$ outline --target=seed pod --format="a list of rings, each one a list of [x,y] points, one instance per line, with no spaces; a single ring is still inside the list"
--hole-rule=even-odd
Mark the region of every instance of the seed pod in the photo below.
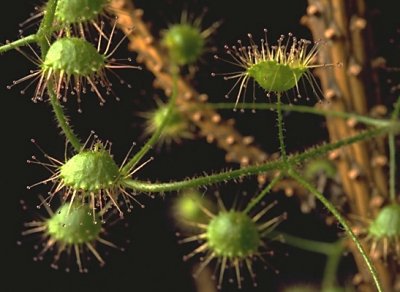
[[[386,260],[390,256],[397,258],[400,256],[400,244],[399,246],[400,238],[400,205],[396,203],[393,203],[382,208],[373,222],[369,225],[367,239],[372,242],[371,247],[370,253],[375,257],[382,257]]]
[[[42,65],[43,74],[47,75],[51,74],[55,74],[59,76],[65,73],[68,79],[72,76],[90,77],[95,74],[104,69],[106,64],[106,59],[104,55],[100,54],[92,44],[83,39],[74,37],[70,38],[61,38],[52,43],[47,53]]]
[[[55,14],[55,18],[57,22],[63,25],[72,25],[81,23],[97,19],[104,10],[109,0],[59,0],[56,9]]]
[[[119,168],[111,156],[109,152],[102,147],[100,143],[93,149],[83,151],[75,155],[68,160],[60,168],[60,177],[64,185],[72,188],[75,190],[80,190],[90,192],[106,189],[114,185],[120,174]]]
[[[47,233],[52,239],[62,243],[71,245],[76,244],[88,243],[98,238],[101,230],[101,224],[98,224],[99,220],[98,215],[95,214],[92,216],[90,208],[86,205],[80,206],[76,204],[65,204],[60,207],[52,217],[47,220]]]
[[[245,258],[254,255],[260,247],[261,241],[260,234],[257,226],[247,214],[236,211],[230,211],[226,212],[221,212],[216,216],[210,220],[207,229],[207,239],[210,250],[214,252],[218,256],[232,258]]]
[[[186,117],[183,114],[178,107],[174,106],[170,110],[168,119],[166,120],[160,137],[159,144],[161,146],[165,144],[169,145],[174,142],[177,143],[181,142],[184,139],[189,139],[193,138],[193,135],[190,123]],[[140,114],[146,119],[145,128],[145,134],[149,136],[156,132],[161,126],[165,116],[168,110],[168,105],[158,101],[157,104],[157,108],[148,112]]]
[[[206,50],[207,41],[209,36],[219,27],[218,21],[208,28],[204,30],[201,29],[202,16],[192,19],[188,16],[188,12],[184,11],[182,14],[180,23],[170,25],[168,29],[163,32],[161,43],[167,50],[170,58],[173,63],[181,66],[193,64],[197,61]]]
[[[55,175],[55,179],[59,180],[57,189],[66,188],[66,193],[64,198],[73,202],[76,200],[78,195],[92,201],[93,209],[96,202],[102,210],[104,202],[109,200],[112,204],[119,212],[121,217],[124,215],[117,201],[118,194],[121,193],[123,197],[130,196],[120,185],[120,177],[121,179],[120,169],[115,162],[110,153],[101,142],[97,141],[89,149],[83,150],[75,155],[59,166],[59,170]]]
[[[237,45],[231,47],[225,46],[226,51],[232,60],[225,60],[216,55],[215,58],[240,67],[242,71],[235,70],[233,73],[212,74],[212,76],[223,75],[225,80],[232,79],[236,79],[235,85],[229,92],[226,97],[239,85],[239,89],[236,98],[237,105],[241,97],[245,95],[246,89],[250,80],[254,80],[268,95],[272,94],[281,94],[286,91],[293,89],[297,90],[297,97],[301,97],[298,84],[303,77],[308,81],[313,81],[314,79],[309,71],[310,68],[326,66],[328,64],[312,64],[321,47],[321,43],[317,42],[309,49],[311,42],[301,39],[299,40],[290,33],[286,41],[284,36],[281,36],[275,46],[270,46],[267,40],[266,29],[265,32],[265,39],[261,39],[261,45],[255,44],[252,35],[248,34],[250,41],[250,45],[246,46],[239,40]],[[317,84],[310,83],[317,97],[321,94]]]
[[[204,51],[205,41],[201,33],[200,29],[191,25],[187,24],[177,24],[170,27],[166,32],[162,40],[162,44],[168,49],[169,55],[173,62],[179,65],[185,65],[193,63],[198,60],[198,59]]]
[[[102,214],[109,208],[113,206],[117,209],[121,217],[123,217],[123,212],[120,207],[119,199],[124,202],[129,213],[133,207],[132,200],[143,208],[144,206],[135,197],[135,195],[126,190],[123,184],[123,179],[132,175],[137,169],[133,168],[123,173],[124,163],[119,167],[111,155],[109,142],[103,143],[98,140],[94,140],[90,146],[62,162],[45,154],[45,156],[50,163],[44,163],[39,161],[33,156],[33,160],[28,160],[28,163],[33,163],[42,165],[49,169],[54,168],[53,175],[49,178],[37,183],[33,185],[44,184],[50,181],[54,183],[53,188],[44,202],[50,202],[56,194],[64,189],[63,200],[73,204],[79,201],[83,204],[88,203],[92,209],[92,213],[99,209]],[[144,162],[139,168],[148,163]]]
[[[100,101],[101,105],[105,103],[103,96],[99,87],[104,88],[106,95],[114,94],[111,82],[107,79],[106,70],[121,69],[141,69],[140,67],[127,64],[122,64],[111,58],[114,53],[121,43],[117,44],[109,53],[116,23],[114,25],[112,32],[108,39],[106,48],[104,53],[100,53],[103,32],[99,37],[97,49],[94,45],[83,38],[73,37],[63,37],[59,38],[52,43],[43,59],[39,59],[40,70],[35,71],[29,75],[13,82],[13,85],[7,87],[10,89],[13,86],[29,79],[33,78],[38,81],[34,95],[32,99],[35,102],[42,99],[48,87],[48,83],[52,85],[58,98],[65,101],[70,94],[77,96],[78,102],[80,102],[82,93],[87,93],[87,87],[96,94]],[[126,82],[120,79],[121,84]],[[127,61],[132,61],[129,57]],[[127,84],[128,88],[131,85]]]
[[[38,256],[33,259],[43,259],[44,254],[55,249],[55,254],[51,266],[57,270],[59,267],[59,262],[64,254],[70,256],[71,250],[75,256],[77,265],[80,272],[87,272],[85,265],[85,260],[91,255],[97,259],[100,265],[104,265],[105,263],[96,246],[99,243],[110,247],[117,248],[114,244],[101,237],[104,230],[103,222],[99,219],[104,215],[97,213],[92,213],[93,211],[89,205],[75,203],[65,203],[54,213],[47,205],[46,208],[50,217],[41,221],[33,221],[25,224],[28,228],[21,234],[26,235],[40,233],[44,242],[43,247]],[[65,269],[69,272],[69,266]]]
[[[172,207],[172,214],[179,227],[184,230],[189,230],[193,231],[194,227],[192,226],[193,222],[200,223],[204,223],[208,222],[208,217],[204,213],[202,209],[203,208],[210,210],[214,210],[215,208],[214,204],[201,193],[195,189],[186,189],[179,193],[177,198],[174,201]]]
[[[98,96],[102,105],[105,101],[98,89],[96,83],[98,79],[103,80],[103,84],[109,92],[111,86],[105,75],[105,69],[107,66],[107,56],[100,54],[94,46],[84,39],[73,37],[64,37],[55,41],[50,47],[41,66],[40,77],[33,100],[41,100],[47,86],[48,82],[53,82],[57,84],[56,93],[59,98],[66,99],[72,80],[72,90],[77,93],[78,101],[80,101],[80,92],[86,92],[84,80],[89,84],[91,88]]]
[[[255,274],[252,268],[252,263],[255,258],[260,256],[262,252],[268,250],[264,237],[280,223],[286,216],[286,214],[267,220],[262,219],[275,204],[275,203],[268,205],[254,215],[249,215],[246,211],[232,210],[227,210],[220,199],[218,205],[220,210],[215,213],[201,205],[198,206],[204,214],[208,218],[208,222],[192,222],[192,226],[197,227],[202,232],[182,239],[180,243],[197,242],[202,243],[183,259],[187,260],[198,254],[205,254],[204,259],[193,276],[197,276],[212,260],[217,259],[217,264],[221,266],[215,269],[219,270],[218,283],[220,289],[224,278],[225,269],[232,267],[235,271],[239,290],[242,286],[241,267],[245,266],[250,274],[254,285],[256,285]]]

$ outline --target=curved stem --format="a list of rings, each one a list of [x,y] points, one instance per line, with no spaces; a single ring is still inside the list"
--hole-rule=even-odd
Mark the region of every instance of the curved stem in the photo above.
[[[330,243],[307,239],[292,235],[276,231],[273,231],[266,235],[269,238],[274,238],[279,237],[283,243],[300,249],[316,253],[319,253],[328,256],[332,255],[336,250],[336,243]]]
[[[339,242],[333,244],[332,249],[332,251],[330,255],[328,255],[327,262],[325,267],[323,279],[322,284],[322,290],[325,291],[329,291],[329,289],[333,289],[336,286],[337,282],[336,280],[338,267],[342,256],[342,254],[344,247],[342,240],[337,241]]]
[[[277,113],[277,122],[278,130],[279,146],[281,155],[284,162],[287,162],[287,158],[286,147],[284,141],[284,128],[282,112],[281,105],[282,107],[281,98],[281,93],[277,93],[277,101],[276,105],[277,105],[276,109]]]
[[[54,15],[58,0],[49,0],[46,6],[45,13],[38,30],[36,34],[33,34],[26,36],[14,41],[1,46],[0,47],[0,54],[4,53],[10,50],[32,43],[39,43],[42,53],[42,59],[46,55],[48,47],[48,41],[51,36],[51,34],[54,30]]]
[[[261,193],[260,193],[254,198],[250,201],[246,207],[243,212],[246,213],[247,213],[259,203],[271,190],[282,177],[282,174],[277,175],[279,176],[274,177],[270,183],[265,187]]]
[[[279,237],[281,241],[285,244],[307,251],[315,253],[324,254],[327,258],[327,262],[325,267],[323,279],[322,284],[322,291],[328,291],[329,288],[335,287],[336,283],[336,279],[337,271],[338,267],[344,247],[343,242],[341,239],[335,242],[331,243],[324,242],[302,238],[297,236],[275,231],[267,233],[266,237],[272,239]]]
[[[50,102],[54,112],[57,121],[59,126],[62,130],[66,138],[73,147],[74,148],[76,152],[78,152],[82,150],[82,146],[79,139],[78,138],[74,133],[68,122],[67,118],[64,113],[63,109],[54,91],[53,85],[50,81],[47,86],[47,90],[50,97]]]
[[[203,186],[210,185],[221,182],[226,181],[232,180],[241,177],[248,176],[277,169],[284,167],[284,163],[280,161],[275,161],[264,164],[260,166],[252,167],[248,167],[240,169],[229,171],[223,172],[216,174],[208,176],[203,176],[196,178],[189,179],[181,181],[172,182],[164,183],[157,183],[147,182],[129,179],[122,180],[122,184],[126,187],[139,191],[146,192],[163,192],[179,190],[189,188],[195,188]]]
[[[59,0],[49,0],[46,5],[44,16],[40,25],[38,31],[36,35],[38,44],[40,45],[42,59],[44,60],[45,57],[49,48],[49,40],[51,37],[53,27],[55,12],[58,1]]]
[[[0,54],[4,53],[8,51],[19,47],[24,46],[28,44],[33,43],[37,41],[37,37],[36,34],[31,34],[33,35],[26,36],[19,39],[15,41],[8,43],[4,45],[0,46]]]
[[[173,83],[172,93],[170,99],[168,103],[167,109],[160,125],[143,147],[122,167],[121,172],[122,176],[124,176],[131,172],[131,171],[143,157],[158,141],[170,117],[170,113],[172,112],[172,109],[175,105],[176,98],[178,94],[178,76],[177,69],[173,67],[172,71]]]
[[[338,211],[333,205],[333,204],[326,199],[321,193],[308,182],[302,178],[299,174],[292,169],[288,171],[291,177],[297,181],[321,201],[321,202],[335,217],[342,226],[347,234],[351,239],[360,253],[363,258],[372,277],[377,289],[379,292],[383,291],[378,275],[372,262],[368,255],[365,251],[360,241],[359,241],[346,220]]]
[[[162,192],[173,191],[188,188],[196,188],[202,186],[209,185],[242,177],[285,168],[287,164],[296,165],[313,158],[326,154],[330,151],[361,141],[369,139],[386,133],[394,129],[390,127],[381,127],[383,128],[372,129],[342,140],[333,143],[322,145],[318,147],[312,148],[299,154],[289,156],[286,163],[280,160],[268,162],[260,165],[245,167],[237,170],[227,171],[212,175],[189,179],[181,181],[164,183],[157,183],[147,182],[129,179],[125,179],[121,181],[124,186],[138,191],[149,192]],[[400,129],[395,130],[400,131]]]
[[[81,149],[81,144],[78,138],[73,132],[72,128],[70,127],[61,105],[54,90],[54,86],[53,81],[49,81],[47,85],[47,91],[50,98],[50,103],[53,109],[56,119],[66,138],[78,153]],[[55,12],[58,0],[49,0],[47,3],[45,13],[36,36],[37,37],[37,41],[40,46],[41,54],[43,60],[46,55],[49,48],[49,40],[51,36],[53,27],[54,19]]]
[[[359,122],[363,123],[367,125],[378,126],[386,126],[391,122],[384,119],[380,119],[372,118],[352,113],[343,112],[320,109],[314,107],[298,105],[289,105],[281,104],[281,109],[284,111],[291,111],[295,112],[311,114],[323,116],[329,116],[336,117],[344,119],[349,119],[351,118]],[[267,110],[273,110],[277,108],[277,104],[269,103],[242,103],[240,107],[244,109]],[[208,103],[203,106],[209,106],[214,109],[229,110],[235,107],[235,103]]]

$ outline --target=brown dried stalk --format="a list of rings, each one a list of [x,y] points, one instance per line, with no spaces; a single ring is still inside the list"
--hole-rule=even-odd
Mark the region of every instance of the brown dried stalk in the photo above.
[[[312,32],[314,39],[327,41],[327,48],[320,53],[320,63],[342,63],[343,67],[332,70],[320,70],[318,74],[320,78],[323,90],[329,102],[322,105],[327,109],[354,112],[364,115],[371,111],[371,107],[378,98],[376,94],[380,92],[372,89],[372,85],[378,89],[376,74],[371,66],[370,48],[366,46],[370,37],[366,15],[366,7],[363,0],[308,0],[307,14],[302,20],[303,24],[307,25]],[[374,218],[380,206],[373,203],[384,200],[388,196],[387,178],[383,169],[386,160],[381,141],[375,141],[376,144],[361,142],[332,153],[330,157],[335,159],[352,214],[364,218]],[[331,141],[354,135],[357,131],[357,124],[350,120],[346,121],[335,118],[327,118],[327,125]],[[367,272],[364,268],[357,251],[351,248],[354,255],[362,276],[362,284],[358,287],[363,291],[374,291],[373,285]],[[386,291],[391,291],[393,274],[376,258],[374,261]]]

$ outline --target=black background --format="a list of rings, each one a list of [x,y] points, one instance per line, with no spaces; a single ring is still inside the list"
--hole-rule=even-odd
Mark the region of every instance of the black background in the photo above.
[[[64,139],[59,133],[49,105],[45,102],[33,104],[29,97],[33,89],[23,96],[19,94],[24,84],[7,91],[6,85],[27,74],[35,66],[17,52],[10,52],[0,56],[1,163],[0,168],[1,255],[0,260],[2,273],[0,287],[1,291],[169,291],[195,291],[190,272],[193,262],[184,263],[181,258],[191,247],[178,245],[174,234],[176,230],[171,219],[169,207],[173,194],[167,194],[167,198],[152,200],[142,195],[141,201],[146,205],[145,209],[135,208],[125,221],[110,229],[109,238],[118,245],[125,248],[125,252],[107,249],[106,266],[100,269],[96,264],[89,264],[90,274],[79,274],[72,260],[70,274],[49,268],[49,256],[42,262],[34,262],[31,258],[38,253],[32,247],[40,242],[36,236],[22,237],[23,223],[32,219],[38,212],[45,216],[44,210],[37,211],[38,195],[46,193],[46,186],[41,186],[28,191],[25,186],[46,178],[48,174],[42,167],[26,165],[26,160],[32,155],[39,155],[39,151],[28,141],[34,137],[50,156],[62,159],[64,154]],[[221,52],[224,44],[232,44],[239,38],[245,39],[248,32],[259,38],[264,27],[269,29],[269,38],[273,40],[288,32],[292,32],[301,37],[310,38],[308,30],[299,24],[300,17],[305,13],[306,1],[295,0],[265,1],[173,1],[161,0],[139,1],[135,4],[145,10],[144,18],[152,24],[152,30],[156,35],[170,23],[178,20],[182,10],[186,9],[196,14],[209,7],[203,22],[206,28],[214,21],[223,20],[223,24],[212,37],[210,43]],[[143,143],[143,120],[136,115],[154,106],[154,96],[163,97],[163,93],[152,88],[152,75],[145,71],[118,72],[125,80],[133,85],[133,89],[117,86],[115,90],[121,98],[120,103],[110,98],[104,107],[100,107],[95,96],[85,96],[82,106],[84,114],[77,113],[77,105],[73,100],[67,104],[67,111],[79,136],[85,138],[93,129],[101,138],[113,141],[113,152],[117,161],[121,161],[133,141]],[[139,174],[139,178],[156,180],[181,179],[185,177],[235,166],[224,163],[224,152],[198,139],[153,152],[156,159]],[[301,281],[318,283],[324,267],[324,257],[279,245],[276,256],[266,259],[281,273],[277,275],[270,270],[264,271],[260,264],[256,265],[259,289],[252,289],[250,278],[246,277],[245,291],[278,291],[289,284]],[[334,239],[337,229],[324,227],[320,214],[303,216],[299,212],[296,200],[277,194],[272,197],[280,202],[276,212],[287,210],[290,218],[279,227],[284,230],[306,237],[329,241]],[[235,113],[227,111],[222,113],[225,118],[234,117],[237,121],[237,127],[244,135],[254,135],[261,148],[270,153],[278,150],[273,113]],[[288,151],[296,151],[324,140],[326,136],[322,120],[301,115],[291,114],[286,116]],[[221,101],[232,84],[210,77],[210,72],[229,72],[233,68],[214,60],[211,54],[206,54],[199,63],[199,73],[193,84],[198,90],[209,94],[211,102]],[[34,1],[12,1],[2,8],[0,43],[18,38],[18,24],[28,17],[34,6],[41,3]],[[374,13],[377,53],[391,53],[394,46],[389,44],[389,39],[395,35],[395,14],[389,4],[370,2],[373,7],[380,6],[379,13]],[[240,184],[231,184],[219,186],[224,197],[230,198],[246,192],[251,194],[257,192],[254,181],[250,179]],[[345,259],[342,265],[340,279],[345,280],[353,268],[351,259]],[[125,49],[125,42],[121,47],[118,56],[135,56]],[[236,291],[236,285],[227,283],[224,291]],[[23,211],[20,204],[21,199],[26,202],[29,210]],[[35,30],[34,26],[26,30],[26,34]],[[207,190],[210,194],[218,188],[214,187]]]

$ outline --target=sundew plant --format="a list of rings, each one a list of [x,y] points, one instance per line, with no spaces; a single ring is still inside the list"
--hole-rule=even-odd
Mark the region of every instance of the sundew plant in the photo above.
[[[14,20],[2,21],[0,51],[4,121],[2,125],[5,163],[2,177],[5,218],[2,226],[13,228],[1,238],[8,243],[4,291],[106,291],[348,291],[399,291],[400,222],[397,159],[400,105],[398,78],[398,24],[390,22],[395,18],[391,5],[369,1],[314,0],[267,2],[196,1],[82,0],[49,0],[38,3],[11,3],[5,10]]]

